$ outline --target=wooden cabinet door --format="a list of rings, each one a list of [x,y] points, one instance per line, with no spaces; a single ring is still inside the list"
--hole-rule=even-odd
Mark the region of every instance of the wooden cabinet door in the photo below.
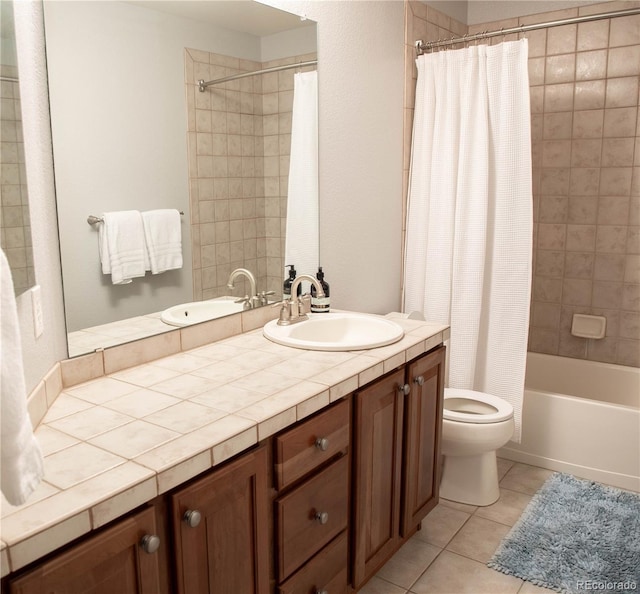
[[[173,518],[175,545],[177,586],[179,594],[267,594],[269,589],[269,557],[270,545],[268,532],[269,514],[267,467],[267,449],[263,446],[244,455],[227,465],[172,495]],[[200,515],[200,521],[194,527],[185,520],[185,513],[196,510]]]
[[[143,550],[141,542],[146,535],[156,535],[155,511],[150,507],[135,515],[123,520],[94,536],[89,537],[79,544],[56,556],[20,577],[10,581],[9,590],[11,594],[155,594],[160,591],[158,552],[148,553]]]
[[[406,537],[420,522],[438,502],[440,459],[440,448],[444,383],[444,375],[445,347],[441,347],[410,364],[407,370],[407,382],[411,389],[409,394],[405,399],[405,434],[403,476],[402,536]]]
[[[400,506],[403,406],[404,395],[400,390],[404,384],[404,370],[399,370],[355,394],[354,522],[353,527],[353,585],[356,590],[393,554],[400,544]]]

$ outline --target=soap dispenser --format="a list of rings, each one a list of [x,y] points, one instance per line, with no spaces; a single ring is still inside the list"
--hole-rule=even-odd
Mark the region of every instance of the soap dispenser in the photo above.
[[[284,281],[283,286],[283,300],[287,300],[291,298],[291,288],[292,284],[296,277],[297,273],[293,264],[285,266],[290,269],[289,272],[289,277]],[[297,291],[297,295],[300,296],[302,291],[301,285],[298,285]]]
[[[329,283],[324,280],[324,274],[321,267],[319,267],[316,277],[322,287],[325,296],[322,298],[317,297],[317,292],[315,286],[311,284],[311,313],[328,313],[330,310],[330,290]]]

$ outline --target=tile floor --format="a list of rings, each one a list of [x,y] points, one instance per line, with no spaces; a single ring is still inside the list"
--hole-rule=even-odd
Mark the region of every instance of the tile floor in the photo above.
[[[503,538],[520,516],[535,493],[553,471],[499,459],[498,465],[501,497],[495,504],[485,507],[476,507],[442,500],[423,522],[422,527],[370,581],[360,590],[359,594],[539,594],[553,592],[488,568],[486,564]]]

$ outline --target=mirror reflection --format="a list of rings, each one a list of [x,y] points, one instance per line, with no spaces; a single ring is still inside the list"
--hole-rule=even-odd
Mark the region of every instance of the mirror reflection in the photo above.
[[[5,253],[11,270],[15,294],[19,295],[35,284],[35,278],[31,239],[29,211],[23,140],[18,68],[13,13],[13,2],[3,0],[0,4],[0,119],[1,133],[0,170],[0,246]]]
[[[178,318],[202,319],[203,301],[211,302],[216,316],[267,303],[281,296],[285,260],[287,197],[289,192],[294,79],[301,71],[315,70],[315,66],[290,68],[213,84],[200,93],[197,83],[316,59],[316,25],[307,20],[252,1],[176,2],[57,2],[44,2],[47,54],[64,292],[70,357],[182,326],[165,311],[178,304]],[[183,267],[137,277],[127,284],[113,285],[112,275],[102,272],[98,237],[103,223],[88,224],[87,217],[132,210],[144,213],[160,209],[180,210]],[[235,273],[239,269],[250,271],[251,275]]]

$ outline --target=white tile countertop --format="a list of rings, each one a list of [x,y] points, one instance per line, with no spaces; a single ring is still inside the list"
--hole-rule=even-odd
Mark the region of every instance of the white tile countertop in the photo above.
[[[447,326],[396,318],[406,333],[398,343],[375,349],[349,352],[326,352],[301,350],[274,344],[262,336],[262,328],[115,373],[63,390],[35,431],[45,457],[45,478],[26,504],[15,508],[2,499],[1,536],[2,576],[21,568],[78,537],[113,520],[315,412],[434,347],[447,338]]]

